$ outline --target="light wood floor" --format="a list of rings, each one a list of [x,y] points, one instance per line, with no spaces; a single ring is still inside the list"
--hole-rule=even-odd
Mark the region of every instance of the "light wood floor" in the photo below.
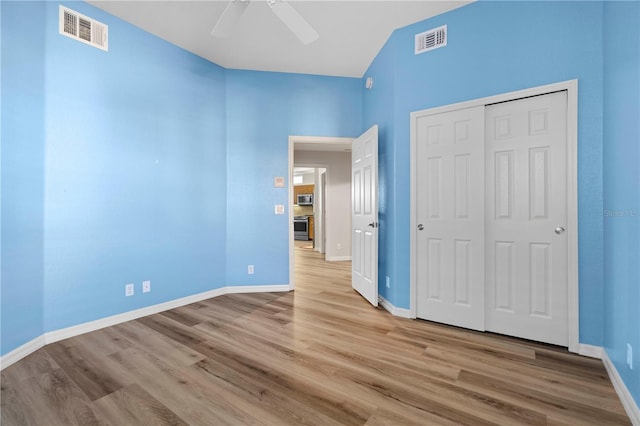
[[[630,424],[600,361],[573,355],[559,348],[419,321],[395,318],[383,310],[371,307],[350,288],[350,263],[326,263],[302,242],[296,249],[296,292],[230,295],[200,302],[49,345],[2,371],[1,425],[136,425],[169,424],[173,425],[256,424],[432,425],[449,424],[615,425]]]

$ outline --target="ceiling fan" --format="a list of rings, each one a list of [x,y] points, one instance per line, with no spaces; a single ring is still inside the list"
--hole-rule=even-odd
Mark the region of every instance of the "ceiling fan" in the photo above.
[[[303,44],[307,45],[318,39],[319,35],[315,30],[289,3],[284,0],[267,0],[266,2],[274,13]],[[229,36],[247,8],[251,0],[232,0],[228,4],[216,23],[211,32],[211,36],[222,38]]]

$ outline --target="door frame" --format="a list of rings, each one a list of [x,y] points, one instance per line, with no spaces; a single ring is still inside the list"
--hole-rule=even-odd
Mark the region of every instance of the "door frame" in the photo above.
[[[354,138],[342,137],[330,137],[302,136],[290,135],[288,138],[288,184],[287,188],[288,194],[287,200],[289,237],[289,290],[295,290],[295,268],[294,233],[292,224],[294,215],[292,207],[293,203],[293,180],[294,158],[294,150],[295,144],[314,144],[343,145],[348,142],[350,145]],[[319,167],[326,168],[327,177],[330,172],[327,165],[319,164],[304,164],[308,167]],[[322,231],[326,233],[326,228]]]
[[[321,206],[322,214],[320,223],[321,231],[320,235],[322,240],[319,245],[318,250],[320,253],[326,255],[326,193],[327,171],[326,167],[323,172],[320,173],[320,178],[321,186],[320,190]]]
[[[570,352],[580,353],[579,332],[578,230],[578,196],[577,189],[578,178],[577,174],[578,120],[578,79],[565,81],[486,97],[448,105],[411,112],[410,117],[411,168],[410,175],[410,224],[411,228],[410,237],[410,318],[416,318],[417,306],[416,248],[417,244],[415,230],[417,225],[416,210],[416,153],[417,149],[415,121],[419,117],[449,112],[461,109],[517,100],[523,98],[561,91],[567,91],[567,230],[568,256],[567,260],[568,276],[568,348]]]

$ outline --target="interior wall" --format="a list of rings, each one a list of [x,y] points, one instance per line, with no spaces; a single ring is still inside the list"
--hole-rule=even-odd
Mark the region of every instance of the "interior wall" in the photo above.
[[[603,342],[603,288],[602,151],[602,3],[592,2],[478,2],[395,31],[388,43],[392,51],[377,57],[365,75],[374,77],[374,88],[364,94],[364,129],[382,119],[388,122],[390,113],[383,108],[393,109],[393,135],[381,138],[381,149],[393,156],[382,178],[387,191],[394,191],[391,196],[387,195],[385,206],[391,212],[381,215],[382,227],[386,229],[386,240],[395,254],[386,258],[386,269],[391,276],[391,289],[386,290],[391,302],[398,307],[409,309],[410,291],[410,150],[409,114],[414,111],[572,79],[579,79],[578,172],[580,316],[580,342],[600,346]],[[448,28],[448,46],[419,55],[414,55],[413,46],[415,34],[446,24]]]
[[[343,152],[296,151],[294,162],[301,164],[321,164],[326,166],[326,215],[325,219],[326,229],[326,236],[325,259],[330,260],[345,260],[350,259],[351,253],[351,152]]]
[[[0,194],[2,210],[0,229],[0,262],[2,266],[0,280],[0,328],[0,354],[4,354],[43,334],[43,273],[44,217],[44,155],[45,33],[44,29],[46,12],[43,2],[11,2],[1,1],[0,5],[1,33],[1,56],[2,70],[0,91],[2,95],[1,124],[2,153],[0,171]],[[24,25],[24,16],[28,16],[32,25]]]
[[[2,197],[2,355],[47,332],[228,285],[288,283],[288,215],[274,216],[274,204],[287,204],[286,190],[273,189],[273,176],[287,176],[288,135],[355,137],[362,126],[362,89],[360,79],[226,70],[161,40],[83,2],[65,2],[68,7],[109,25],[110,51],[106,53],[58,34],[58,3],[43,2],[2,2],[3,118]],[[42,22],[35,30],[20,25],[26,15]],[[151,279],[152,293],[141,294],[141,281]],[[135,284],[135,296],[124,297],[124,284]],[[246,264],[255,264],[256,274],[247,279]]]
[[[109,53],[58,35],[58,3],[46,2],[2,2],[2,49],[3,61],[2,94],[3,184],[2,355],[44,333],[216,288],[225,284],[226,236],[225,82],[223,69],[82,2],[65,3],[68,7],[109,25]],[[141,294],[141,281],[151,279],[152,293]],[[127,283],[135,284],[135,296],[125,297],[124,288]],[[24,15],[42,25],[24,27]]]
[[[288,211],[283,215],[274,215],[274,204],[288,204],[289,177],[284,188],[273,188],[273,176],[288,176],[288,138],[292,135],[307,136],[354,137],[359,135],[362,123],[362,83],[360,79],[250,71],[227,70],[227,108],[228,226],[227,255],[228,285],[280,285],[289,283],[289,220]],[[248,264],[254,265],[254,275],[247,275]]]
[[[604,216],[604,261],[605,309],[604,322],[605,332],[604,347],[637,404],[640,405],[640,374],[636,373],[640,365],[640,267],[638,263],[640,256],[640,77],[640,30],[638,24],[640,16],[640,3],[611,1],[604,4]],[[633,371],[627,364],[627,344],[631,345],[633,352]]]
[[[378,235],[378,283],[379,295],[395,304],[401,297],[395,293],[404,291],[404,286],[396,282],[400,275],[395,271],[398,265],[397,252],[398,234],[396,230],[398,223],[396,219],[398,206],[396,199],[396,190],[395,121],[396,95],[395,97],[396,77],[395,69],[396,65],[397,38],[392,36],[387,41],[370,66],[364,77],[375,76],[372,89],[364,91],[363,100],[364,131],[374,124],[378,125],[379,220]],[[385,286],[387,277],[389,278],[389,287]]]
[[[315,172],[312,171],[312,172],[305,173],[301,176],[303,176],[303,184],[314,184],[316,183],[315,178]]]

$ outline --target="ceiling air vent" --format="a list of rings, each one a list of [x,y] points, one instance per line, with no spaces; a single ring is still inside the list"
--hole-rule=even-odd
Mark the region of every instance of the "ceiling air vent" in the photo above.
[[[61,5],[59,8],[59,32],[61,34],[106,51],[108,51],[108,26],[102,23],[87,17],[76,12]]]
[[[438,48],[443,47],[447,45],[447,26],[446,25],[415,35],[415,55],[419,54]]]

